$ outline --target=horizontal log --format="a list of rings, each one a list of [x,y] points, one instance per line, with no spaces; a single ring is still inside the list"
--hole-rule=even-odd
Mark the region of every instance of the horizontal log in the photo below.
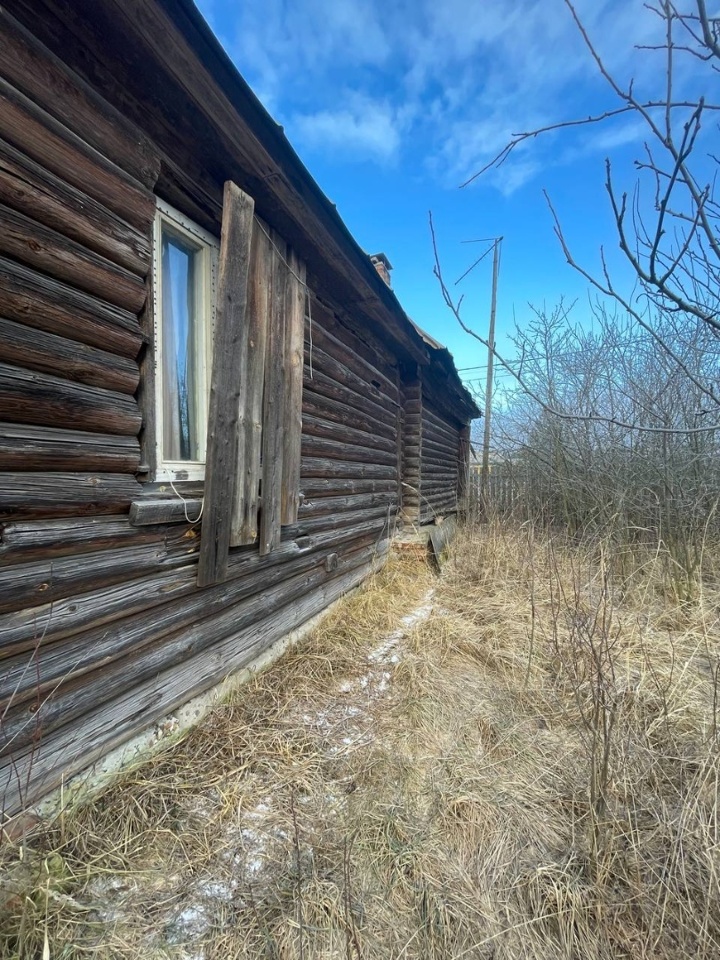
[[[429,510],[434,515],[443,515],[455,513],[457,509],[457,502],[456,498],[438,498],[430,499],[423,497],[420,503],[419,508],[422,513]]]
[[[375,336],[363,321],[337,306],[325,302],[315,290],[312,294],[311,306],[313,337],[317,328],[349,347],[360,359],[382,374],[395,385],[397,380],[396,366],[397,356],[387,341]],[[306,326],[309,326],[309,317],[306,317]]]
[[[314,323],[311,331],[308,319],[306,318],[305,332],[306,336],[306,350],[309,350],[312,342],[313,354],[319,348],[339,362],[361,380],[381,391],[386,395],[396,401],[398,400],[398,391],[396,382],[363,357],[352,347],[348,341],[356,339],[348,332],[346,339],[342,340],[325,329],[321,323]]]
[[[156,610],[155,616],[161,616],[157,609],[173,601],[196,593],[197,565],[193,564],[185,568],[176,569],[114,586],[7,614],[0,615],[0,636],[6,655],[13,655],[34,649],[40,637],[49,644],[81,632],[119,621],[146,610]],[[228,567],[228,581],[247,578],[255,571],[264,571],[294,563],[297,558],[319,551],[336,550],[346,544],[377,542],[378,531],[384,523],[384,518],[367,520],[362,518],[349,526],[317,532],[298,539],[287,539],[270,555],[261,558],[254,546],[231,551]]]
[[[237,613],[239,602],[257,595],[261,601],[265,591],[288,582],[308,571],[322,567],[323,557],[318,554],[298,558],[291,572],[282,567],[256,572],[244,578],[174,600],[153,611],[148,610],[100,628],[95,628],[61,642],[47,643],[42,636],[36,648],[3,660],[0,681],[0,709],[14,708],[31,697],[43,696],[60,679],[66,681],[112,662],[131,650],[138,651],[149,644],[155,644],[167,636],[185,632],[227,611]],[[32,671],[28,669],[29,661],[33,663]]]
[[[0,141],[0,202],[91,250],[143,279],[150,267],[151,245],[149,233],[141,233],[85,193],[71,186],[8,144]]]
[[[458,433],[462,429],[463,423],[459,419],[455,421],[446,418],[438,412],[425,400],[422,409],[423,420],[428,424],[443,432],[452,431]]]
[[[40,732],[45,735],[58,726],[102,703],[104,690],[116,692],[135,685],[146,677],[212,648],[229,633],[258,622],[267,610],[275,610],[309,593],[329,578],[325,563],[326,557],[316,555],[302,558],[289,578],[278,568],[265,575],[265,583],[260,575],[228,585],[219,593],[204,596],[205,602],[200,602],[200,594],[158,619],[144,615],[100,633],[89,634],[3,663],[4,673],[0,680],[0,705],[5,717],[0,738],[0,756],[11,742],[15,751],[20,745],[24,728],[26,741]],[[344,556],[338,566],[353,569],[371,557],[373,546]],[[29,702],[32,709],[30,718],[22,707]],[[132,671],[127,670],[127,656],[132,656]],[[34,710],[39,697],[43,701],[40,710]]]
[[[147,292],[144,280],[100,255],[48,227],[43,226],[22,213],[0,204],[0,252],[27,264],[31,267],[96,296],[110,303],[134,313],[139,312],[145,301]]]
[[[92,471],[135,474],[140,464],[140,444],[136,437],[89,433],[41,426],[0,423],[0,471]]]
[[[366,464],[371,464],[391,466],[397,468],[397,454],[350,443],[303,435],[301,448],[303,457],[337,459],[343,461],[356,461]]]
[[[371,433],[357,429],[309,414],[304,414],[302,420],[302,428],[304,436],[321,437],[350,444],[356,443],[364,448],[383,451],[397,458],[397,441]]]
[[[423,477],[421,492],[425,495],[429,492],[446,491],[451,491],[455,494],[457,482],[457,475],[437,478],[431,478]]]
[[[423,447],[422,456],[423,466],[423,470],[428,469],[450,473],[456,473],[458,466],[458,460],[456,455],[452,456],[446,453],[441,453]]]
[[[422,465],[422,473],[423,479],[426,477],[456,477],[458,473],[457,465],[457,461],[451,462],[426,458],[424,454]]]
[[[382,436],[393,441],[398,433],[395,426],[368,415],[366,411],[355,408],[337,400],[314,393],[306,389],[303,395],[303,415],[308,414],[319,417],[378,436]]]
[[[0,316],[0,340],[3,346],[3,360],[14,365],[58,376],[64,379],[133,395],[137,389],[140,377],[138,364],[133,360],[43,331],[39,331]]]
[[[0,565],[5,566],[91,552],[97,552],[105,549],[148,544],[165,544],[168,531],[161,527],[137,528],[130,525],[126,517],[118,516],[6,523],[0,527]]]
[[[443,454],[437,454],[424,449],[422,458],[423,464],[423,474],[427,471],[434,473],[457,474],[458,466],[457,457],[451,458]]]
[[[372,480],[345,479],[330,477],[332,478],[305,478],[301,480],[301,493],[306,498],[326,496],[335,496],[343,494],[353,494],[396,491],[397,487],[395,480]]]
[[[392,528],[397,510],[397,506],[393,501],[389,503],[363,509],[339,513],[335,513],[299,519],[297,524],[286,527],[288,537],[294,539],[320,533],[326,533],[331,530],[339,530],[345,527],[354,527],[368,523],[367,533],[373,528],[381,532],[385,527]]]
[[[397,505],[397,490],[389,492],[356,494],[344,496],[321,497],[316,499],[307,499],[302,502],[297,520],[301,521],[306,518],[331,514],[339,515],[346,512],[366,509],[381,506],[385,507]]]
[[[397,479],[397,466],[381,465],[373,463],[363,463],[359,461],[343,461],[321,457],[304,457],[301,463],[301,486],[306,478],[374,479]]]
[[[19,564],[8,570],[4,570],[0,583],[0,613],[11,612],[46,601],[48,602],[96,588],[139,578],[163,569],[185,566],[197,551],[198,542],[197,538],[163,545],[151,544],[114,548],[99,552]]]
[[[424,440],[446,447],[456,452],[459,446],[460,438],[458,432],[453,432],[443,433],[434,429],[428,429],[427,423],[423,421],[422,435]]]
[[[225,605],[221,612],[209,616],[202,609],[196,617],[189,611],[173,621],[169,618],[162,621],[138,622],[119,632],[110,629],[95,644],[81,641],[62,646],[59,651],[52,648],[38,657],[34,688],[27,658],[17,664],[8,664],[4,681],[0,679],[0,708],[5,710],[4,724],[0,730],[0,756],[17,751],[91,710],[100,707],[109,697],[135,686],[145,679],[206,651],[212,657],[211,648],[232,630],[242,629],[262,618],[264,612],[304,595],[326,579],[327,574],[322,566],[312,573],[300,575],[277,585],[267,585],[263,594],[253,596],[243,604],[241,595]]]
[[[80,770],[132,735],[232,672],[241,668],[276,640],[322,610],[362,580],[372,567],[374,561],[362,564],[349,572],[341,568],[340,574],[317,590],[290,604],[280,617],[275,612],[263,622],[229,636],[214,648],[212,656],[202,655],[148,680],[88,715],[82,724],[68,724],[43,740],[39,749],[15,758],[4,765],[0,774],[0,795],[5,799],[5,814],[11,814],[43,796],[63,779]]]
[[[436,442],[455,448],[459,445],[460,439],[460,435],[458,431],[452,430],[443,431],[431,425],[429,425],[427,421],[423,420],[422,428],[424,437]]]
[[[303,384],[304,394],[313,394],[340,401],[353,409],[363,412],[367,417],[384,424],[391,429],[396,429],[396,412],[357,393],[326,374],[322,371],[310,366],[306,359]]]
[[[0,73],[26,96],[54,116],[56,120],[69,125],[78,136],[145,186],[151,189],[157,180],[160,167],[159,159],[149,140],[117,110],[111,106],[75,73],[45,47],[27,30],[8,14],[7,8],[0,8],[0,29],[3,35],[3,42],[0,48]]]
[[[153,194],[113,163],[0,77],[0,136],[35,161],[76,188],[87,193],[119,216],[146,234],[154,220],[156,204]]]
[[[367,400],[371,401],[390,411],[394,414],[398,405],[396,396],[392,396],[382,390],[382,384],[376,387],[372,381],[358,375],[348,368],[344,363],[314,344],[305,343],[305,356],[312,369],[320,371]]]
[[[137,317],[132,313],[113,306],[11,260],[0,257],[0,300],[2,315],[32,328],[42,330],[132,359],[136,358],[145,339],[139,327]]]
[[[5,364],[0,364],[0,419],[12,422],[52,426],[59,423],[72,429],[135,436],[139,431],[143,421],[135,399],[124,394],[82,384],[74,383],[46,374],[33,372]]]
[[[448,456],[452,456],[457,458],[459,451],[459,437],[455,441],[437,437],[424,431],[422,437],[423,445],[430,449],[443,453]]]
[[[60,722],[69,722],[78,706],[75,696],[79,678],[86,677],[81,713],[101,702],[103,689],[113,674],[113,665],[120,663],[132,652],[134,668],[125,676],[117,674],[113,689],[122,689],[123,682],[134,686],[145,675],[191,656],[213,645],[231,630],[262,620],[262,614],[306,594],[327,578],[326,560],[331,554],[319,553],[298,558],[291,568],[278,567],[218,586],[164,606],[160,617],[148,611],[101,629],[94,629],[60,643],[46,644],[42,636],[34,649],[4,660],[0,686],[0,708],[3,712],[4,722],[1,732],[16,749],[23,730],[37,734],[37,725],[42,724],[44,734]],[[342,554],[332,554],[339,561],[337,565],[352,569],[369,557],[375,548],[373,544]],[[23,705],[29,703],[33,712],[29,720]],[[69,687],[72,693],[62,697],[61,687]],[[40,711],[35,711],[38,699],[44,701]],[[0,755],[4,747],[0,739]]]
[[[143,487],[132,477],[118,474],[74,473],[1,473],[0,478],[0,520],[95,515],[105,515],[127,512],[131,501],[139,497]]]
[[[203,508],[203,498],[186,498],[180,499],[176,498],[172,499],[145,499],[133,502],[130,509],[129,522],[136,527],[169,523],[196,523],[201,519]]]

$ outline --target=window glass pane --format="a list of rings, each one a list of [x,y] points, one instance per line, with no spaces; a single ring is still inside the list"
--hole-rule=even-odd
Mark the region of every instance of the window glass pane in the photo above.
[[[204,452],[201,448],[202,428],[200,420],[203,409],[201,393],[201,319],[198,315],[198,284],[200,280],[200,250],[164,227],[162,233],[162,346],[163,370],[163,458],[172,461],[196,461],[204,459]]]

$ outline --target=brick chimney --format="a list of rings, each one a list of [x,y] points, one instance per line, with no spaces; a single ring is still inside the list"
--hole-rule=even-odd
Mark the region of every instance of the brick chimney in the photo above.
[[[387,256],[383,253],[378,253],[378,254],[370,256],[371,261],[380,276],[388,287],[392,287],[390,273],[393,268]]]

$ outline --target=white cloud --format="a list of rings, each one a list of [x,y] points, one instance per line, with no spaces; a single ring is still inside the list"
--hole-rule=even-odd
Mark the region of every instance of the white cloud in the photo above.
[[[587,100],[607,106],[613,96],[587,49],[564,0],[392,0],[302,0],[235,0],[233,36],[225,26],[227,48],[260,97],[302,148],[367,157],[386,163],[410,148],[444,182],[458,184],[493,157],[514,133],[587,112]],[[653,43],[660,23],[639,0],[576,0],[576,7],[605,64],[624,84],[634,75],[640,89],[661,78],[655,54],[634,51],[633,43]],[[532,158],[518,149],[489,181],[504,193],[520,188],[544,165],[562,163],[567,151],[610,149],[613,136],[625,142],[634,132],[625,124],[583,139],[581,147],[569,137],[561,150],[552,136],[533,143]],[[201,0],[214,22],[220,19],[218,0]]]
[[[388,104],[374,101],[363,96],[347,96],[347,104],[335,110],[322,110],[312,113],[295,115],[292,120],[291,129],[301,146],[327,150],[357,159],[371,158],[380,161],[388,161],[394,158],[400,145],[400,126],[398,118]]]

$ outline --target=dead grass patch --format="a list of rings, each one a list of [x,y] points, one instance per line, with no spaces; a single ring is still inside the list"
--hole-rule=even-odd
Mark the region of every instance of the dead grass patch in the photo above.
[[[693,602],[672,603],[653,580],[653,559],[629,577],[626,555],[619,574],[609,553],[550,541],[528,527],[470,527],[459,536],[441,580],[415,560],[394,560],[297,648],[215,710],[204,723],[149,761],[125,772],[99,799],[73,810],[20,847],[5,845],[0,957],[57,957],[159,957],[189,960],[349,958],[540,960],[716,958],[720,953],[720,853],[718,823],[718,593],[705,584]]]

